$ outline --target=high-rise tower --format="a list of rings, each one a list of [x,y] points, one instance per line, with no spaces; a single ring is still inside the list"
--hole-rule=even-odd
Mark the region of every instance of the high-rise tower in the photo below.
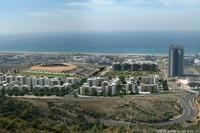
[[[169,68],[168,73],[169,71],[169,76],[173,77],[177,76],[178,77],[183,76],[184,62],[184,47],[180,45],[176,44],[174,44],[170,46],[169,49]]]

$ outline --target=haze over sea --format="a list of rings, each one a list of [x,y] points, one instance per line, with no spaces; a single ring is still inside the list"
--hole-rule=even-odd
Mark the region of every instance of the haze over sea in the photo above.
[[[167,54],[169,45],[174,43],[178,43],[183,44],[185,48],[186,54],[195,54],[200,53],[200,32],[86,32],[80,33],[42,33],[36,34],[0,35],[0,51],[5,52],[60,52],[95,53],[99,53],[132,54]]]

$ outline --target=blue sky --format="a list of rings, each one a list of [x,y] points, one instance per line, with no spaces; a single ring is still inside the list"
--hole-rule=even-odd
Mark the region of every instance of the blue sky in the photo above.
[[[0,0],[0,33],[11,33],[54,32],[68,32],[72,31],[78,32],[89,31],[159,31],[200,31],[200,0]]]

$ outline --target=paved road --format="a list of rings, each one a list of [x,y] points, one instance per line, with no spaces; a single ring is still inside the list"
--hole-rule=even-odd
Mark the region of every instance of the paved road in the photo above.
[[[198,94],[192,93],[187,93],[186,95],[182,97],[179,101],[183,110],[182,114],[176,118],[173,119],[165,122],[153,123],[136,122],[129,123],[129,122],[122,121],[106,120],[102,120],[100,121],[106,125],[111,125],[116,126],[123,125],[127,126],[125,125],[145,125],[160,126],[164,126],[178,124],[184,122],[188,120],[192,120],[198,113],[198,110],[195,103],[195,99],[197,95]]]

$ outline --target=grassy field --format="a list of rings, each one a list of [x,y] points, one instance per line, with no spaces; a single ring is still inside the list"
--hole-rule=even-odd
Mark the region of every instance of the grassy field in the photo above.
[[[121,120],[128,121],[130,117],[131,111],[132,108],[132,112],[131,120],[134,121],[145,121],[143,122],[161,121],[166,120],[174,116],[176,116],[180,114],[180,109],[177,104],[177,100],[183,93],[170,94],[165,93],[167,94],[154,95],[144,96],[145,97],[139,96],[133,96],[135,97],[127,96],[122,98],[118,97],[108,98],[71,98],[59,99],[50,101],[55,103],[57,105],[61,106],[62,104],[70,102],[71,103],[77,104],[90,115],[91,115],[91,113],[94,118],[101,118],[106,119]],[[38,103],[35,105],[43,105],[45,104],[45,100],[36,101],[34,100],[29,101],[33,103]],[[46,102],[48,101],[49,102],[47,99]],[[132,107],[131,106],[132,103]]]
[[[42,73],[28,72],[21,72],[17,74],[20,75],[21,75],[29,77],[72,77],[75,75],[64,74],[60,74],[46,73]]]
[[[179,93],[175,94],[171,94],[151,95],[143,97],[137,96],[139,97],[132,97],[128,96],[123,98],[103,99],[78,99],[77,101],[80,105],[83,108],[87,110],[91,110],[98,113],[99,115],[105,119],[121,120],[125,121],[129,121],[130,115],[132,110],[131,122],[132,121],[139,121],[150,122],[161,121],[169,119],[180,114],[181,109],[180,111],[179,105],[177,105],[177,99],[184,93]]]

